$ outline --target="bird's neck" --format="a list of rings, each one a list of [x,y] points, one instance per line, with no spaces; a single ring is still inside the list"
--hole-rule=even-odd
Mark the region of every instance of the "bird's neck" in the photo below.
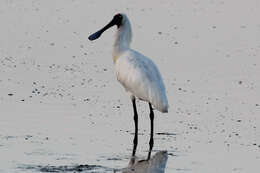
[[[114,64],[116,61],[123,52],[130,48],[130,45],[132,37],[132,33],[130,23],[128,20],[123,26],[121,26],[118,28],[115,36],[115,40],[113,50],[113,58]]]

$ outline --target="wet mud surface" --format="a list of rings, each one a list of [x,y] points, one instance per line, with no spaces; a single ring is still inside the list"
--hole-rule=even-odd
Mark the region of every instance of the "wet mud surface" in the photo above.
[[[161,151],[168,151],[165,173],[226,173],[250,173],[260,171],[260,116],[260,82],[259,78],[260,70],[260,22],[255,18],[259,15],[259,4],[257,0],[243,1],[232,0],[228,1],[151,1],[147,4],[139,1],[124,2],[117,1],[106,4],[102,1],[83,0],[60,1],[20,0],[22,1],[0,1],[0,18],[2,22],[0,31],[0,173],[32,172],[115,172],[130,171],[129,164],[136,169],[141,165],[146,163],[143,168],[148,169],[149,162],[138,162],[146,159],[149,148],[149,106],[141,101],[136,102],[139,115],[139,142],[136,153],[136,160],[131,155],[133,146],[134,126],[131,100],[117,81],[111,54],[114,28],[108,31],[99,41],[92,43],[87,39],[88,35],[112,18],[115,13],[124,12],[130,17],[133,29],[133,48],[152,58],[161,71],[166,87],[170,107],[168,115],[155,111],[154,146],[152,156]]]
[[[61,166],[45,166],[24,165],[19,167],[19,168],[21,171],[25,171],[30,170],[28,171],[43,172],[65,172],[69,173],[84,172],[82,173],[87,172],[85,173],[90,172],[110,172],[117,171],[110,168],[107,168],[102,166],[94,165],[79,165],[65,166],[67,165]]]

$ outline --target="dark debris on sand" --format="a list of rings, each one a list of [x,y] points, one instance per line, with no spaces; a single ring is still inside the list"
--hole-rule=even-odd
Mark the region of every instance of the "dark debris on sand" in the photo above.
[[[78,165],[74,165],[70,166],[66,165],[60,166],[54,166],[46,165],[48,166],[34,165],[25,165],[18,167],[21,169],[33,170],[41,172],[47,172],[51,173],[56,172],[66,172],[70,173],[83,172],[91,172],[93,173],[98,172],[102,173],[101,172],[113,171],[113,169],[104,167],[103,166],[95,165],[82,164]]]

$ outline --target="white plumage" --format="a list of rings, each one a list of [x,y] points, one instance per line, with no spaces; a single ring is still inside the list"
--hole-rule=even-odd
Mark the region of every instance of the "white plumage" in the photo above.
[[[145,101],[149,102],[158,110],[162,112],[168,112],[168,101],[166,95],[165,87],[160,73],[157,67],[152,60],[146,57],[140,53],[134,50],[130,49],[130,45],[132,36],[131,26],[129,20],[125,14],[122,14],[123,17],[122,24],[118,29],[115,36],[115,42],[113,52],[113,57],[115,65],[116,73],[118,81],[123,85],[126,90],[131,93],[131,95]]]
[[[165,92],[165,88],[163,83],[162,78],[156,66],[152,60],[133,50],[129,49],[123,52],[119,57],[115,63],[116,74],[118,80],[124,87],[132,95],[142,100],[149,102],[158,110],[162,112],[168,112],[168,105],[167,98]]]
[[[111,22],[107,24],[104,28],[89,36],[89,40],[94,40],[100,37],[103,32],[112,26],[117,25],[117,31],[115,36],[115,40],[113,50],[113,60],[115,65],[117,77],[118,81],[125,87],[126,91],[131,93],[132,100],[136,97],[140,99],[148,102],[154,106],[158,110],[162,112],[168,112],[168,101],[166,96],[165,87],[160,73],[158,69],[151,59],[148,58],[136,51],[131,49],[130,45],[132,38],[132,33],[131,26],[130,22],[128,18],[125,14],[118,14],[114,16]]]

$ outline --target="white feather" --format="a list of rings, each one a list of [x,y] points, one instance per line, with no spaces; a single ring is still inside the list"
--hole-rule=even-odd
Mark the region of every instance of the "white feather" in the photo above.
[[[152,60],[133,50],[132,49],[128,49],[120,56],[116,62],[115,66],[117,78],[120,83],[124,86],[124,88],[134,96],[142,100],[149,102],[157,109],[162,112],[168,112],[168,103],[165,91],[165,87],[163,83],[162,78],[158,69]]]
[[[160,73],[157,67],[152,60],[148,58],[134,50],[130,49],[130,45],[132,36],[131,27],[130,23],[126,15],[123,14],[122,26],[119,27],[117,31],[116,36],[113,53],[113,57],[115,65],[116,73],[118,81],[123,85],[126,90],[131,93],[131,95],[145,101],[149,102],[158,110],[162,112],[168,112],[168,101],[166,96],[165,87]]]

